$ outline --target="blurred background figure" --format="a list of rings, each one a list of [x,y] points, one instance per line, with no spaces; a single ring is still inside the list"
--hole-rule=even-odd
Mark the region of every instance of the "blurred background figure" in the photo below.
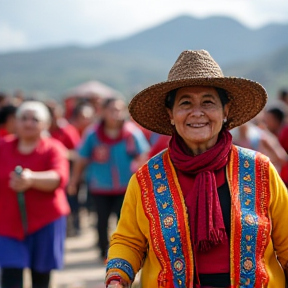
[[[69,159],[73,160],[75,156],[74,149],[76,148],[80,141],[80,136],[78,130],[72,125],[63,117],[64,113],[63,109],[61,105],[55,101],[47,101],[46,104],[49,110],[51,118],[51,124],[49,130],[51,136],[59,141],[67,148],[70,153],[69,154]]]
[[[280,107],[272,107],[267,109],[264,115],[264,123],[268,130],[272,133],[278,138],[280,143],[287,153],[288,153],[288,124],[285,123],[285,118],[287,117],[287,113],[285,109],[284,110],[285,107],[281,109]]]
[[[128,115],[126,106],[123,100],[111,98],[104,101],[102,109],[102,118],[100,124],[88,131],[79,148],[79,156],[74,165],[69,187],[70,193],[75,193],[83,171],[85,169],[86,179],[89,191],[93,198],[97,214],[97,228],[99,239],[98,245],[101,251],[101,257],[105,261],[108,245],[108,220],[111,213],[115,213],[119,219],[122,204],[127,185],[132,173],[131,166],[133,161],[149,150],[149,145],[144,136],[141,130],[136,127],[133,123],[126,121]]]
[[[83,135],[87,128],[94,124],[98,117],[97,118],[96,112],[92,105],[87,102],[82,102],[84,103],[80,103],[73,109],[71,117],[69,121],[76,129],[81,137]]]
[[[13,105],[17,106],[18,107],[25,99],[24,92],[22,90],[18,89],[13,93],[13,99],[12,101]]]
[[[3,139],[0,144],[0,264],[2,270],[1,284],[3,288],[23,288],[23,268],[31,268],[32,288],[48,288],[50,279],[50,273],[52,269],[60,269],[63,265],[64,243],[66,232],[66,215],[70,212],[64,189],[67,183],[69,174],[66,150],[60,142],[46,136],[50,123],[50,117],[48,109],[43,103],[35,101],[27,101],[20,105],[16,113],[16,136]],[[14,170],[19,165],[17,174]]]
[[[279,89],[278,99],[287,105],[288,108],[288,91],[285,89],[281,89],[280,91]]]
[[[4,92],[0,92],[0,108],[2,108],[2,107],[7,105],[9,100],[9,96],[8,94]]]
[[[287,160],[287,156],[285,151],[279,142],[277,137],[267,130],[264,129],[257,126],[250,121],[232,130],[231,133],[233,137],[233,143],[242,147],[254,150],[262,153],[270,158],[270,160],[274,165],[278,172],[280,172],[282,168],[285,164]]]
[[[7,135],[14,134],[16,129],[16,120],[15,116],[17,108],[16,106],[12,105],[8,104],[10,105],[6,105],[0,108],[0,138],[2,138]]]
[[[281,131],[284,125],[285,116],[285,112],[281,108],[277,107],[271,107],[267,109],[266,109],[264,113],[264,118],[263,116],[264,123],[267,129],[272,133],[278,138]]]
[[[51,124],[49,130],[51,137],[59,141],[66,147],[68,152],[67,154],[70,166],[70,171],[72,171],[72,164],[76,157],[76,149],[79,144],[81,139],[80,136],[79,131],[64,118],[64,112],[63,108],[60,104],[55,101],[49,101],[45,102],[49,110],[51,118]],[[80,234],[80,225],[79,212],[80,208],[79,197],[79,186],[77,192],[73,195],[67,194],[68,201],[70,206],[71,212],[68,217],[67,226],[67,236],[72,236]]]
[[[287,90],[282,89],[279,93],[279,100],[281,100],[281,105],[273,106],[267,109],[265,114],[264,119],[265,124],[270,131],[277,137],[286,154],[286,161],[279,172],[282,179],[288,188],[288,162],[287,160],[288,146],[288,97]]]

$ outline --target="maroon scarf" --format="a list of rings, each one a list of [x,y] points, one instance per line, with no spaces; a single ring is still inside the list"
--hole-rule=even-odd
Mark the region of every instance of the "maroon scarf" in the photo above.
[[[212,148],[201,154],[193,156],[183,139],[175,132],[169,144],[169,152],[172,162],[177,170],[191,176],[194,180],[192,185],[181,185],[182,190],[186,192],[185,202],[189,213],[192,241],[198,251],[206,251],[215,246],[223,242],[227,236],[225,230],[221,208],[217,190],[215,175],[215,171],[220,169],[226,166],[231,148],[232,138],[231,134],[226,129],[219,134],[217,143]]]

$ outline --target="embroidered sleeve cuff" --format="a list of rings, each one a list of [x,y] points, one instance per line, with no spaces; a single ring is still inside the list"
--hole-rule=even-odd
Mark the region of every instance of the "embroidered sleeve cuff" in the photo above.
[[[108,276],[112,276],[113,273],[114,277],[117,273],[123,280],[125,280],[129,283],[133,281],[135,276],[134,270],[129,262],[123,259],[119,258],[115,258],[108,261],[106,270],[107,274],[106,281],[111,277]]]

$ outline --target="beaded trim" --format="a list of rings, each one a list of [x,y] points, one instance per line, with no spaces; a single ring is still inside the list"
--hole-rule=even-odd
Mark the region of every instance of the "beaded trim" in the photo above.
[[[232,207],[231,252],[231,269],[232,287],[251,287],[259,288],[268,283],[268,275],[265,268],[264,257],[264,253],[269,241],[270,222],[268,214],[269,198],[269,163],[264,156],[254,151],[238,147],[233,147],[232,152],[232,170],[228,169],[229,176],[232,194]]]
[[[135,275],[135,274],[131,265],[129,262],[123,259],[119,258],[115,258],[110,260],[109,260],[107,264],[106,271],[107,271],[110,269],[117,269],[121,270],[126,273],[131,281],[134,279]]]
[[[150,227],[151,239],[154,251],[162,267],[158,277],[159,284],[168,287],[186,288],[192,287],[193,279],[193,274],[192,253],[189,228],[188,223],[188,218],[184,201],[179,183],[177,181],[176,175],[172,168],[169,157],[168,152],[164,151],[153,158],[137,172],[137,178],[140,185],[143,203],[143,207],[146,215],[150,223]],[[159,213],[154,213],[156,209]]]

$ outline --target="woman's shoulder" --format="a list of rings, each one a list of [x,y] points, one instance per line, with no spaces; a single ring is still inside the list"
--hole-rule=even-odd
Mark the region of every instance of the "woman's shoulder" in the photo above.
[[[0,138],[0,144],[1,150],[7,147],[12,146],[13,146],[15,142],[16,142],[18,138],[14,135],[7,135],[7,136]]]
[[[40,142],[39,145],[39,151],[41,151],[43,153],[53,151],[57,151],[60,153],[64,152],[62,151],[67,151],[67,148],[58,140],[52,137],[43,137]]]
[[[232,156],[235,157],[240,157],[245,158],[248,160],[255,160],[268,162],[270,161],[269,157],[268,157],[260,152],[250,149],[235,145],[233,145],[232,148]]]
[[[166,148],[154,156],[149,159],[140,167],[136,173],[136,175],[143,172],[143,170],[144,170],[152,166],[161,164],[163,159],[163,155],[167,153],[168,153],[168,149]]]

